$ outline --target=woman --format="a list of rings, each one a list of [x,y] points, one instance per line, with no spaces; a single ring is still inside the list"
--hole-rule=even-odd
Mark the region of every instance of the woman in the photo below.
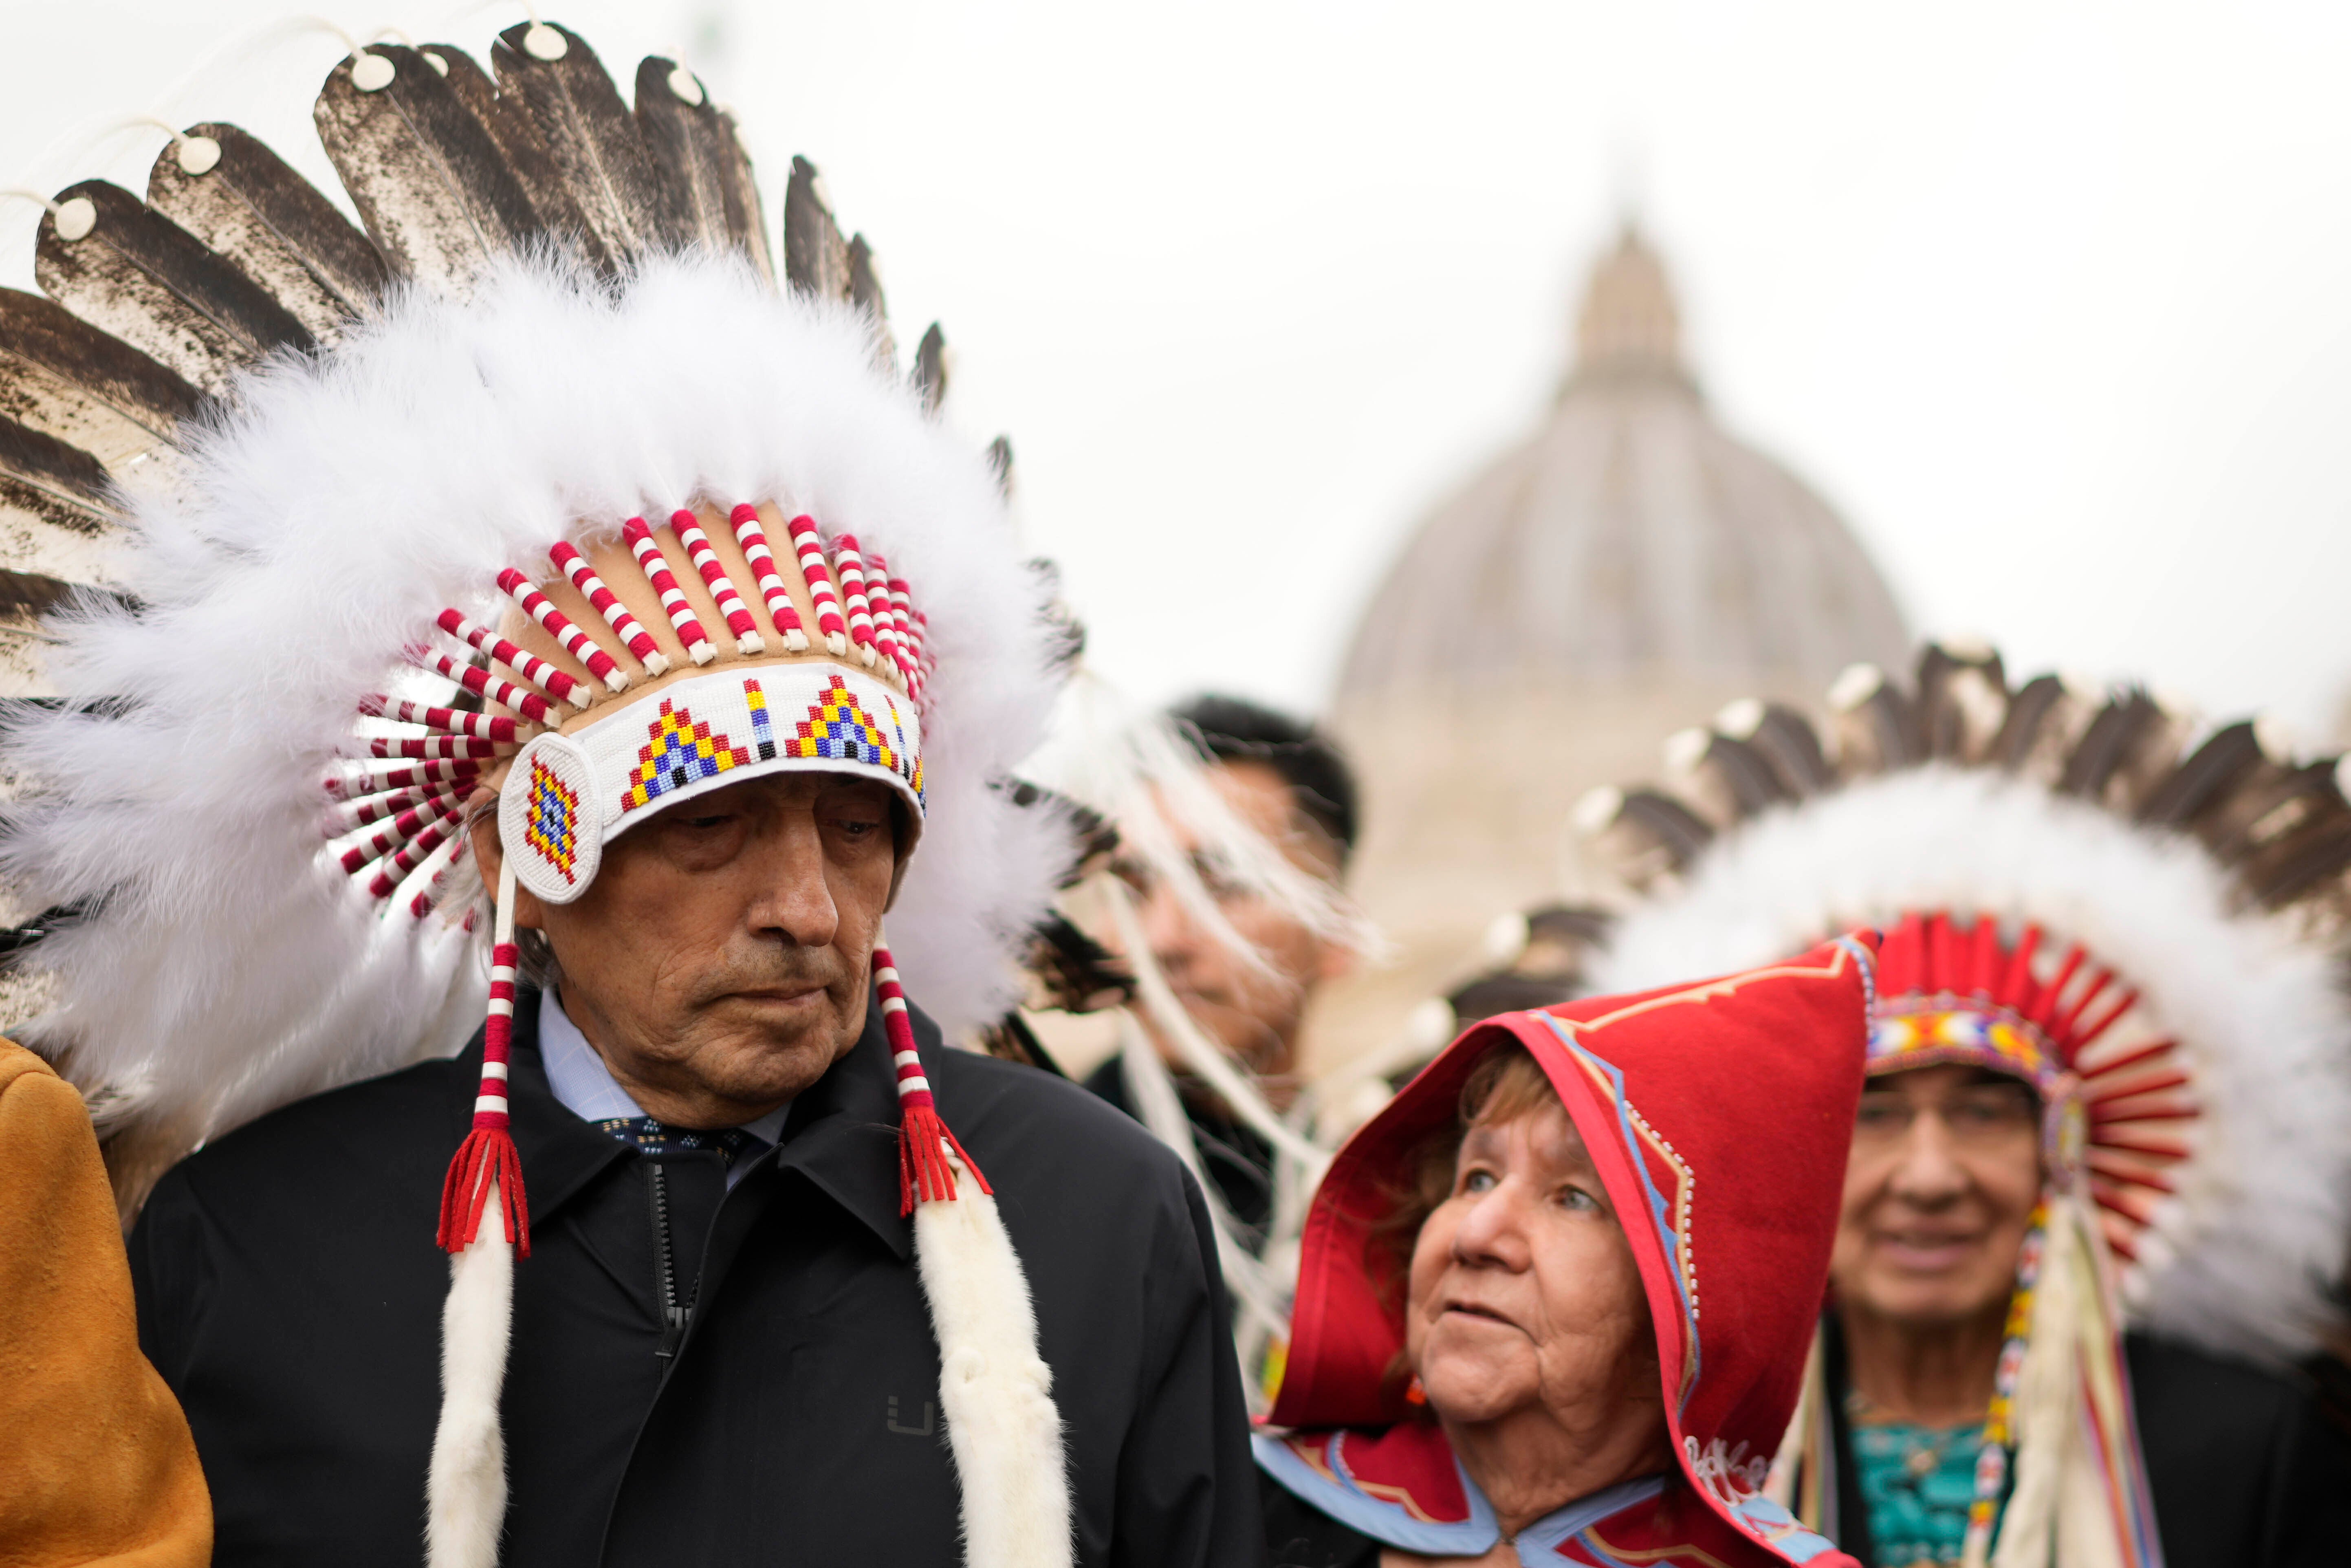
[[[1292,1342],[1270,1421],[1289,1432],[1257,1438],[1276,1568],[1395,1568],[1428,1563],[1745,1565],[1850,1563],[1759,1492],[1789,1416],[1826,1270],[1861,1068],[1872,945],[1847,937],[1788,963],[1701,985],[1498,1017],[1458,1040],[1343,1149],[1317,1196],[1306,1229]]]

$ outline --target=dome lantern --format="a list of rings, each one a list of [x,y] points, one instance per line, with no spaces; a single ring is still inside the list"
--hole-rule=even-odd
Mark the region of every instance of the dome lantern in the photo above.
[[[1614,379],[1673,380],[1695,389],[1681,357],[1679,313],[1664,263],[1630,219],[1620,231],[1616,246],[1594,267],[1577,318],[1573,370],[1562,384],[1562,395],[1581,385]]]

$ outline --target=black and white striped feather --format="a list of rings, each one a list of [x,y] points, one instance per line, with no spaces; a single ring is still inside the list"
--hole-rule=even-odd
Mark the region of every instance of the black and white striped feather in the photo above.
[[[791,287],[820,298],[848,302],[853,298],[848,246],[831,209],[829,199],[816,167],[806,159],[795,156],[787,186],[784,216],[784,243],[787,281]]]
[[[60,204],[84,199],[95,207],[96,224],[79,239],[64,238],[55,212],[43,218],[37,241],[35,276],[44,293],[91,325],[137,348],[201,389],[216,396],[226,393],[232,378],[277,349],[311,349],[317,340],[290,311],[227,259],[129,192],[104,181],[86,181],[59,193]]]
[[[411,48],[380,44],[371,49],[393,68],[391,82],[377,91],[362,91],[353,81],[354,60],[348,58],[329,74],[313,112],[322,142],[370,237],[395,275],[420,282],[434,293],[462,298],[496,258],[523,250],[541,230],[537,211],[505,152],[451,83],[460,73],[461,54],[440,51],[447,77]]]
[[[88,323],[52,299],[18,290],[0,288],[0,414],[89,454],[119,479],[149,458],[168,459],[183,422],[197,416],[207,400],[189,382],[141,352]]]
[[[210,121],[188,128],[187,136],[208,139],[219,148],[218,162],[200,174],[186,172],[176,140],[161,152],[150,174],[148,204],[262,287],[320,343],[335,342],[348,322],[368,312],[392,275],[374,246],[328,199],[268,147],[236,126]]]
[[[682,194],[691,239],[715,251],[735,248],[748,256],[762,276],[773,281],[775,275],[755,177],[730,116],[712,103],[701,84],[674,62],[663,57],[649,57],[639,65],[635,87],[635,118],[641,138],[663,183]],[[692,88],[694,99],[682,96],[681,86]]]
[[[680,248],[695,237],[688,196],[673,183],[659,177],[637,122],[592,49],[576,35],[556,26],[525,22],[502,33],[491,54],[500,96],[516,103],[527,116],[569,193],[586,231],[609,266]],[[526,37],[542,26],[566,45],[559,57],[544,60],[526,47]]]

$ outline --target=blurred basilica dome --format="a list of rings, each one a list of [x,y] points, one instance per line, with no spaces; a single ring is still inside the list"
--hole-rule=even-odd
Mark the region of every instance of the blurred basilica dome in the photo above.
[[[1678,312],[1660,258],[1630,225],[1595,268],[1579,316],[1574,361],[1541,428],[1495,460],[1423,523],[1359,622],[1339,687],[1343,706],[1401,688],[1555,678],[1581,684],[1667,672],[1745,685],[1787,679],[1815,691],[1856,658],[1898,664],[1908,641],[1891,593],[1841,518],[1797,476],[1718,426],[1681,355]]]
[[[1569,810],[1588,787],[1656,772],[1660,741],[1740,695],[1815,705],[1841,669],[1858,660],[1901,667],[1910,641],[1891,591],[1841,517],[1795,475],[1719,426],[1682,352],[1679,312],[1661,257],[1629,223],[1593,269],[1577,316],[1573,360],[1542,423],[1427,515],[1373,598],[1352,639],[1331,715],[1365,780],[1367,833],[1357,860],[1356,892],[1398,947],[1395,963],[1342,986],[1317,1012],[1308,1050],[1321,1062],[1382,1044],[1416,1003],[1480,966],[1479,940],[1499,915],[1584,891]]]

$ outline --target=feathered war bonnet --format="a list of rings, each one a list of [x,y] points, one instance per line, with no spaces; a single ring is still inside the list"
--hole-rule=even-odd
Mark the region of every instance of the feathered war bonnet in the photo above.
[[[903,866],[891,926],[906,971],[951,1037],[998,1017],[1018,992],[1016,949],[1072,856],[1065,823],[998,786],[1041,735],[1066,646],[1042,578],[1019,559],[1001,494],[1003,456],[964,450],[935,417],[944,382],[935,328],[902,380],[865,242],[842,240],[810,167],[796,160],[787,194],[779,289],[748,162],[696,78],[665,59],[640,67],[633,113],[579,37],[534,22],[498,39],[495,79],[454,47],[369,46],[331,72],[315,117],[364,233],[258,141],[225,123],[193,127],[159,156],[146,201],[99,181],[61,192],[38,234],[39,296],[0,292],[0,503],[15,621],[0,642],[18,696],[0,760],[14,787],[0,862],[18,909],[11,980],[28,1037],[68,1065],[108,1134],[127,1205],[187,1149],[293,1098],[457,1049],[488,1013],[475,1126],[452,1165],[439,1236],[455,1255],[427,1527],[434,1568],[494,1563],[505,1500],[498,1412],[516,1256],[528,1254],[528,1208],[505,1112],[516,881],[559,903],[584,893],[610,838],[681,799],[784,768],[860,772],[893,790],[921,846]],[[876,946],[873,978],[898,1069],[903,1188],[941,1357],[970,1563],[997,1568],[1069,1560],[1069,1499],[1025,1279],[980,1174],[936,1116],[889,950]],[[465,801],[495,786],[507,886],[486,889],[471,866]]]
[[[2351,1006],[2338,980],[2351,913],[2351,810],[2332,764],[2295,762],[2252,722],[2203,731],[2138,688],[2093,696],[2047,674],[2011,688],[1996,652],[1928,647],[1912,692],[1867,665],[1849,670],[1831,692],[1826,727],[1785,706],[1744,702],[1669,741],[1664,785],[1595,791],[1578,810],[1601,855],[1642,898],[1619,916],[1590,971],[1600,988],[1622,989],[1769,959],[1853,923],[1885,930],[1867,1069],[1873,1076],[1943,1062],[1980,1066],[2032,1083],[2043,1106],[2042,1204],[2022,1255],[1966,1542],[1965,1563],[2104,1568],[2160,1563],[2119,1343],[2125,1325],[2149,1327],[2221,1354],[2277,1364],[2316,1349],[2351,1239]],[[1818,1354],[1773,1482],[1809,1521],[1834,1518],[1825,1394]]]

